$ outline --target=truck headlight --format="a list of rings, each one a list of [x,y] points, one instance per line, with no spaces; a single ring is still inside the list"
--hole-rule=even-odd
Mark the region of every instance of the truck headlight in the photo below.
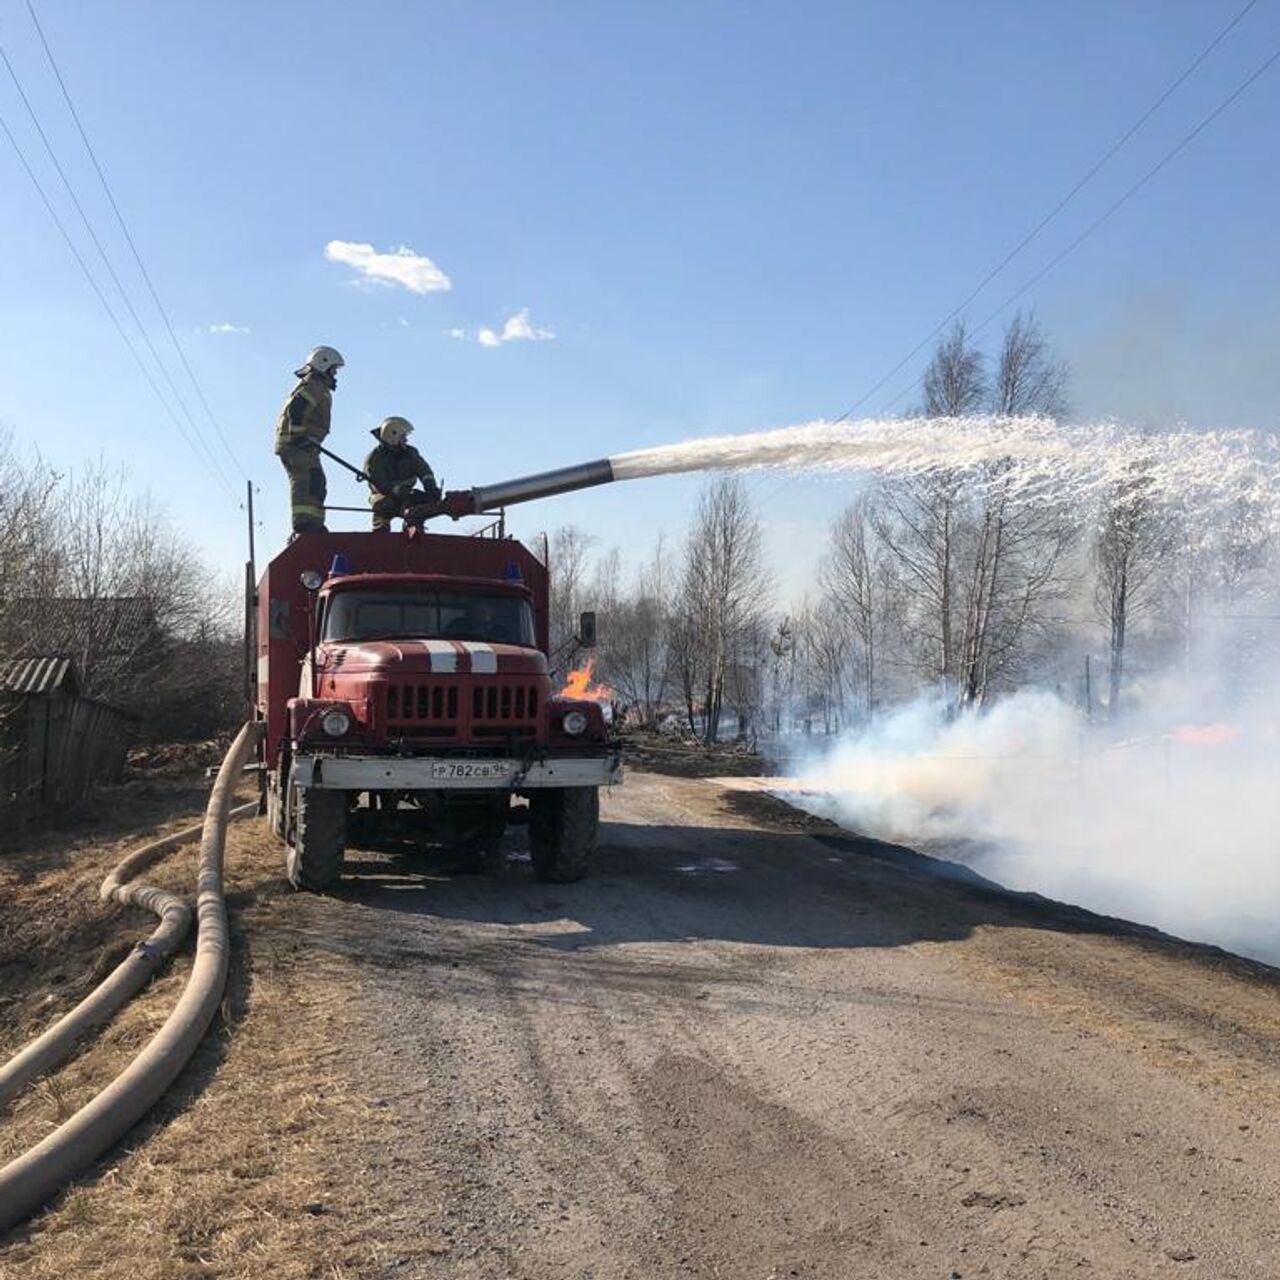
[[[325,713],[321,720],[321,727],[325,734],[334,738],[342,737],[350,730],[352,723],[350,715],[346,711],[339,709],[332,709]]]
[[[569,711],[563,718],[562,725],[564,732],[569,735],[576,736],[580,735],[586,731],[588,724],[588,719],[585,713],[578,711]]]

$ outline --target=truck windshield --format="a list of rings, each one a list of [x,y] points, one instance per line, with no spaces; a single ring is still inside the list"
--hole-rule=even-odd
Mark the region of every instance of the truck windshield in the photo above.
[[[324,614],[323,638],[329,642],[387,639],[446,639],[515,644],[530,647],[535,644],[532,614],[528,601],[513,595],[391,589],[374,591],[338,591],[329,598]]]

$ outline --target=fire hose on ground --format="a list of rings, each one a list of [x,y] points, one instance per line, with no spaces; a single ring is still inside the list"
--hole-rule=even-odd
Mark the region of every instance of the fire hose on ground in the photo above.
[[[187,903],[157,887],[128,882],[133,876],[199,833],[200,849],[195,915],[197,926],[194,961],[182,995],[160,1030],[116,1079],[36,1146],[0,1169],[0,1232],[26,1218],[124,1136],[156,1103],[193,1055],[221,1003],[229,966],[229,933],[223,891],[223,866],[228,820],[257,810],[256,802],[232,809],[233,790],[256,745],[261,727],[251,721],[242,728],[223,760],[209,798],[203,823],[139,848],[114,869],[102,886],[102,897],[150,909],[160,916],[160,924],[88,997],[0,1069],[0,1106],[28,1082],[65,1058],[81,1036],[110,1017],[180,945],[189,928],[192,913]]]

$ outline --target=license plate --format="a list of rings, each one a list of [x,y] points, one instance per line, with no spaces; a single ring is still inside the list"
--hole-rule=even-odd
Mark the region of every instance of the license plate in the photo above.
[[[510,778],[513,768],[512,763],[503,761],[491,762],[456,761],[432,763],[432,778],[437,779],[478,780],[494,780],[505,781]]]

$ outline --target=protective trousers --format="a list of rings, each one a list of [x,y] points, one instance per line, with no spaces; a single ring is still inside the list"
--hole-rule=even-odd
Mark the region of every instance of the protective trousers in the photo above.
[[[380,496],[371,498],[372,526],[374,532],[390,532],[392,519],[401,514],[401,504],[395,497]]]
[[[289,477],[292,528],[294,532],[325,532],[325,500],[327,493],[326,479],[315,450],[295,445],[285,444],[278,449],[278,455]]]

